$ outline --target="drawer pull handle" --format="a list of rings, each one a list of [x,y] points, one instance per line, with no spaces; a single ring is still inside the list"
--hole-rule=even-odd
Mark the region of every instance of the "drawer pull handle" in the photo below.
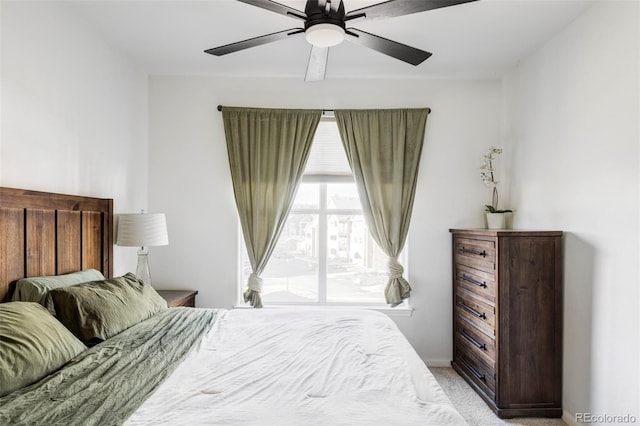
[[[460,333],[463,337],[475,346],[480,349],[487,352],[487,348],[486,344],[482,344],[475,339],[466,332],[464,328],[460,332]]]
[[[467,249],[467,248],[463,246],[461,250],[462,253],[469,254],[478,255],[484,257],[488,256],[487,255],[486,251],[484,249],[482,252],[475,250],[471,249]]]
[[[467,305],[463,302],[461,304],[462,308],[476,316],[482,319],[486,319],[486,314],[483,312],[478,311]]]
[[[467,361],[465,357],[461,357],[461,361],[465,367],[470,370],[475,377],[480,380],[484,382],[486,382],[486,375],[482,374]]]
[[[487,288],[487,286],[486,282],[481,282],[474,279],[465,275],[466,274],[462,274],[461,279],[461,280],[469,282],[480,287]]]

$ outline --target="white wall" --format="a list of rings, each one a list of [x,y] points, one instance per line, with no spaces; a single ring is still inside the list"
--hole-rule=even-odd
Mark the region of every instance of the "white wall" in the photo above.
[[[0,186],[111,198],[115,198],[114,207],[116,212],[136,211],[147,206],[147,76],[126,57],[106,44],[92,29],[74,15],[72,10],[60,2],[17,2],[1,1],[1,30],[2,76],[0,150]],[[136,250],[115,247],[115,274],[135,269]]]
[[[332,80],[311,84],[295,79],[243,79],[203,77],[167,77],[155,76],[150,78],[149,99],[150,156],[149,195],[152,210],[166,212],[169,231],[170,246],[151,249],[151,267],[157,286],[167,288],[189,288],[199,290],[198,305],[205,307],[231,307],[237,302],[237,215],[233,195],[221,115],[216,109],[218,104],[240,106],[307,108],[431,107],[433,111],[429,117],[409,240],[409,278],[414,290],[411,301],[416,310],[412,318],[394,318],[422,357],[433,363],[448,364],[451,358],[451,245],[448,229],[454,227],[483,226],[482,208],[490,199],[490,192],[482,184],[478,174],[482,154],[491,145],[499,142],[502,119],[501,83],[497,80],[474,81],[454,80]]]
[[[569,27],[526,60],[505,79],[506,118],[505,138],[512,153],[511,205],[516,211],[514,215],[516,226],[526,228],[551,228],[564,230],[565,323],[564,356],[564,405],[567,421],[573,422],[575,412],[590,412],[597,415],[634,415],[640,421],[639,336],[640,321],[638,260],[639,256],[639,94],[639,2],[609,2],[592,7]]]

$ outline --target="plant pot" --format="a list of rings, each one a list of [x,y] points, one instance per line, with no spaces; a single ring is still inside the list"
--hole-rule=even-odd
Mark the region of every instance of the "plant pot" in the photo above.
[[[506,213],[486,213],[487,225],[487,229],[506,229]]]

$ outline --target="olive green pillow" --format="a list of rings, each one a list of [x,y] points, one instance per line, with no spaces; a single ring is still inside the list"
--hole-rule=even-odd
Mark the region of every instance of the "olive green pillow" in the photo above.
[[[41,305],[33,302],[10,302],[0,304],[0,397],[35,382],[57,370],[75,356],[88,348],[80,341]]]
[[[167,307],[166,301],[149,285],[138,279],[134,274],[129,273],[124,276],[105,280],[90,282],[68,287],[57,288],[50,292],[58,319],[77,337],[87,345],[91,346],[101,342],[142,321],[149,318]]]
[[[49,295],[49,291],[56,288],[79,284],[96,280],[105,280],[104,276],[99,270],[92,269],[85,270],[61,275],[51,276],[30,277],[18,280],[15,290],[12,296],[12,301],[19,301],[36,302],[46,307],[51,313],[55,315],[53,304]]]

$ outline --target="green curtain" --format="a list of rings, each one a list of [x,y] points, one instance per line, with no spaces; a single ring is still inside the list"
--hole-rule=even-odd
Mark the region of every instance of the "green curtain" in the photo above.
[[[388,257],[388,268],[389,278],[385,291],[385,297],[388,304],[395,307],[410,296],[411,288],[407,280],[403,277],[404,269],[397,258],[404,246],[409,227],[415,192],[419,162],[423,145],[428,109],[392,109],[388,110],[335,110],[335,116],[347,156],[354,175],[366,221],[373,238]]]
[[[230,167],[236,202],[246,246],[252,269],[244,299],[256,308],[262,307],[261,293],[262,281],[260,275],[264,269],[274,249],[287,217],[308,158],[314,134],[322,114],[322,110],[291,110],[224,107],[222,111]]]

